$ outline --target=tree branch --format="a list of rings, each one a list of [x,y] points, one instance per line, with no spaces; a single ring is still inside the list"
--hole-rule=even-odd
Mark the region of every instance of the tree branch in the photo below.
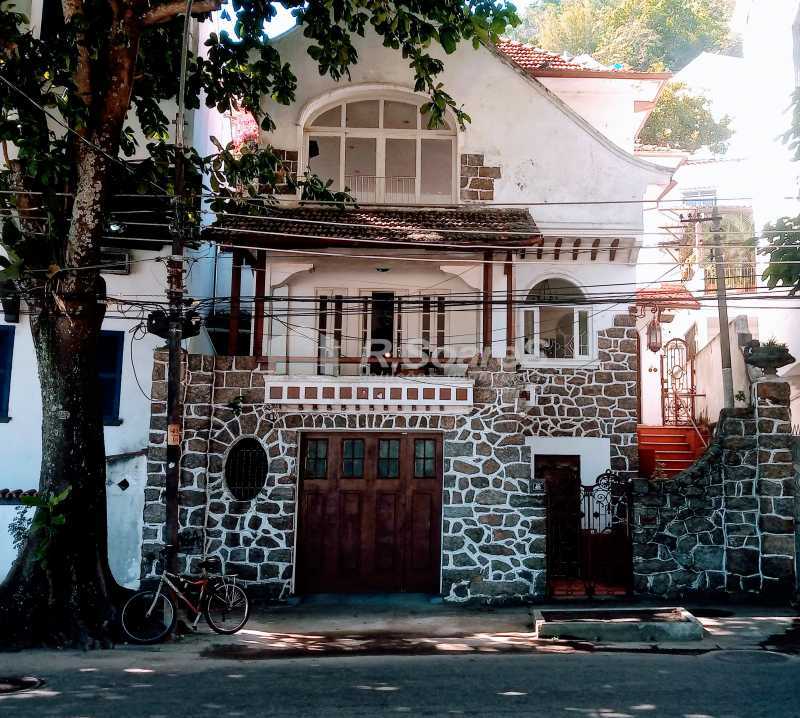
[[[164,4],[155,6],[141,16],[141,25],[148,26],[165,23],[177,16],[185,13],[186,6],[186,2],[182,0],[171,1]],[[195,16],[215,11],[220,9],[222,2],[221,0],[197,0],[192,7],[192,16]]]

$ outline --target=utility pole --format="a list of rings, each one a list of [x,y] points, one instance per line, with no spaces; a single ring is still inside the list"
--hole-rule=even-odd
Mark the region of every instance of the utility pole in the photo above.
[[[175,137],[175,193],[174,204],[175,214],[172,235],[171,255],[168,261],[167,269],[169,313],[168,317],[167,426],[167,459],[165,499],[166,505],[166,524],[167,562],[170,571],[177,572],[179,508],[178,499],[182,435],[182,410],[180,394],[181,388],[184,293],[183,258],[185,215],[184,197],[185,175],[184,163],[185,91],[188,48],[193,0],[187,0],[184,18]]]
[[[724,257],[721,240],[721,218],[715,201],[713,206],[712,227],[714,246],[713,250],[714,254],[718,316],[720,328],[720,344],[722,372],[723,402],[724,408],[734,408],[734,393],[729,328]]]

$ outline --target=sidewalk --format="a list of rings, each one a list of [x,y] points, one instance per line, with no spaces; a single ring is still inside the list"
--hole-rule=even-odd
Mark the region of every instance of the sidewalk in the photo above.
[[[539,640],[533,630],[533,606],[493,608],[445,604],[421,595],[353,597],[319,596],[303,600],[295,605],[255,610],[245,629],[230,639],[203,635],[200,655],[209,658],[229,658],[243,660],[350,654],[386,654],[562,652],[582,651],[667,652],[700,654],[718,650],[766,650],[800,654],[800,616],[790,607],[711,605],[684,605],[704,626],[704,638],[699,641],[652,643],[599,643],[546,639]],[[560,609],[574,607],[606,608],[621,604],[608,602],[562,603],[554,605],[536,605],[537,610]],[[647,608],[665,604],[637,602],[636,607]]]

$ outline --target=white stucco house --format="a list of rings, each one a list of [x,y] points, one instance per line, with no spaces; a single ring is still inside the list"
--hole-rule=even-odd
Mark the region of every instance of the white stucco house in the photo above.
[[[214,315],[207,318],[217,355],[190,352],[180,518],[181,556],[189,567],[204,551],[218,555],[239,575],[277,596],[314,591],[419,590],[453,599],[544,595],[570,585],[575,545],[545,527],[543,484],[547,480],[592,484],[608,468],[628,477],[637,472],[638,348],[627,301],[613,298],[633,289],[643,230],[643,206],[669,186],[672,170],[633,155],[633,139],[668,76],[589,67],[516,43],[461,49],[444,58],[442,82],[472,118],[463,128],[448,114],[442,126],[430,127],[406,66],[372,34],[356,39],[359,61],[347,83],[320,76],[301,31],[289,31],[273,43],[301,81],[289,107],[263,100],[278,129],[258,136],[284,159],[287,174],[300,175],[307,169],[355,197],[356,207],[303,202],[289,185],[256,216],[230,209],[217,215],[204,233],[213,271]],[[150,573],[164,537],[165,418],[156,403],[152,420],[142,548],[142,573]],[[223,119],[209,117],[206,126],[223,128]]]
[[[354,196],[357,207],[307,206],[288,189],[262,217],[246,219],[230,212],[211,218],[189,280],[190,292],[212,310],[190,351],[181,504],[182,553],[190,564],[198,542],[280,596],[301,590],[347,589],[344,576],[316,572],[310,562],[322,532],[295,533],[294,525],[312,526],[315,501],[352,502],[339,519],[358,506],[379,506],[380,545],[407,548],[418,558],[399,572],[374,568],[356,586],[397,588],[392,578],[458,600],[485,595],[545,594],[550,555],[536,485],[562,466],[568,476],[589,485],[606,469],[635,475],[638,352],[625,301],[614,299],[635,287],[637,258],[644,231],[643,207],[668,187],[673,169],[633,155],[634,138],[669,75],[620,71],[582,64],[511,42],[447,55],[442,81],[473,120],[463,128],[449,114],[443,127],[429,128],[407,67],[373,35],[357,40],[360,60],[347,83],[320,76],[301,32],[290,31],[273,41],[300,80],[295,102],[287,108],[263,99],[278,128],[257,140],[278,150],[289,174],[316,173]],[[153,553],[163,542],[163,419],[147,397],[162,388],[152,349],[162,342],[130,332],[142,320],[111,306],[104,330],[113,331],[116,419],[106,427],[111,565],[118,580],[131,585],[151,570]],[[0,323],[11,342],[3,344],[10,390],[0,441],[15,449],[4,485],[25,489],[37,484],[39,407],[32,350],[24,308]],[[164,291],[164,266],[151,260],[162,249],[128,242],[129,274],[108,274],[109,295],[154,295]],[[398,481],[394,499],[313,485],[327,471],[327,448],[352,471],[374,470]],[[230,138],[230,119],[202,109],[192,120],[194,143],[202,153],[210,147],[209,137]],[[265,485],[238,484],[224,472],[259,466],[264,450],[271,462]],[[226,430],[197,453],[202,421],[225,422]],[[429,518],[423,527],[400,519],[407,499]],[[355,534],[338,558],[377,539]],[[8,546],[0,550],[0,572],[10,559]],[[565,567],[548,575],[569,580]]]

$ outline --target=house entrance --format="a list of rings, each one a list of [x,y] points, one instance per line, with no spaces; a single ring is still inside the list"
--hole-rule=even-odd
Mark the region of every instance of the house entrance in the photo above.
[[[442,468],[442,436],[430,433],[327,432],[303,434],[301,461],[296,590],[300,593],[416,592],[439,593],[440,575]]]
[[[662,403],[662,424],[667,425],[676,425],[693,424],[695,420],[695,403],[696,393],[695,382],[694,361],[686,341],[679,338],[673,338],[664,345],[661,360]]]
[[[597,595],[624,595],[630,591],[632,573],[631,543],[628,512],[629,500],[627,483],[611,471],[600,475],[592,485],[581,485],[579,456],[537,456],[535,460],[535,474],[546,482],[548,500],[547,521],[548,590],[552,597],[591,597]]]

